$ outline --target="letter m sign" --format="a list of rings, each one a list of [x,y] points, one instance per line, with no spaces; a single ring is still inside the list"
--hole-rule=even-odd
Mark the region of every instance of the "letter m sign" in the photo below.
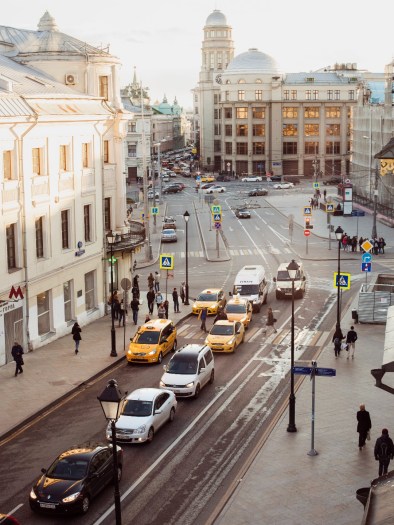
[[[9,294],[9,299],[10,299],[14,298],[15,300],[19,298],[22,299],[24,298],[23,295],[20,285],[16,290],[14,286],[12,286],[12,287]]]

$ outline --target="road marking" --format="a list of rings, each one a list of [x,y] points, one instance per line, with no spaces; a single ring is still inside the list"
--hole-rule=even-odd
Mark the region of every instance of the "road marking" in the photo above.
[[[263,330],[263,328],[259,328],[247,341],[248,342],[253,342],[258,337],[262,334]]]
[[[260,231],[260,228],[256,225],[254,225],[256,230],[259,231]]]

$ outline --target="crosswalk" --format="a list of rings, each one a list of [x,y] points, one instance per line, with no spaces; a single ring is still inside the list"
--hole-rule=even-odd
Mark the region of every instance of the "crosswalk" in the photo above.
[[[280,249],[273,246],[265,246],[260,249],[254,248],[247,248],[229,249],[228,252],[230,256],[239,256],[256,255],[260,255],[262,250],[267,253],[278,255],[282,253],[287,254],[291,254],[292,252],[290,248],[283,246]],[[203,251],[189,251],[188,254],[189,258],[205,258],[205,255]],[[183,259],[186,257],[186,252],[173,252],[165,251],[166,254]]]

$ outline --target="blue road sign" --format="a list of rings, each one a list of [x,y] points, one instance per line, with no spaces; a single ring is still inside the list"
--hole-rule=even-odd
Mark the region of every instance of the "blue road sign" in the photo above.
[[[364,263],[368,263],[372,262],[372,255],[369,253],[363,253],[362,256],[362,262]]]
[[[336,376],[336,369],[328,368],[323,368],[317,367],[315,370],[316,375],[326,377],[332,377]]]
[[[304,215],[312,215],[312,211],[311,207],[307,206],[305,206],[304,209]]]
[[[214,222],[221,222],[222,218],[221,220],[221,213],[215,213],[214,216]]]
[[[329,368],[309,367],[300,367],[296,366],[292,369],[294,374],[303,375],[311,375],[312,371],[318,376],[329,377],[337,376],[336,375],[336,369]]]
[[[157,207],[152,207],[151,210],[152,215],[157,215],[159,212],[159,208]]]
[[[313,369],[312,367],[304,367],[294,366],[292,370],[294,374],[303,375],[310,375]]]
[[[334,213],[334,205],[332,204],[326,204],[326,212],[332,213],[333,211]]]
[[[174,269],[174,256],[170,254],[160,254],[160,269],[165,270],[170,270]]]
[[[361,265],[361,271],[364,272],[371,272],[372,270],[372,263],[370,262],[362,262]]]

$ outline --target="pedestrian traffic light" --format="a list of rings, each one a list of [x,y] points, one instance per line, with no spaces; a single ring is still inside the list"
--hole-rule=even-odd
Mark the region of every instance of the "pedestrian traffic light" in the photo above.
[[[310,217],[306,216],[305,219],[305,229],[313,229],[313,225],[310,223],[311,219]]]
[[[117,260],[118,259],[114,256],[113,255],[111,259],[111,256],[108,260],[108,262],[113,263],[111,264],[115,264]]]

